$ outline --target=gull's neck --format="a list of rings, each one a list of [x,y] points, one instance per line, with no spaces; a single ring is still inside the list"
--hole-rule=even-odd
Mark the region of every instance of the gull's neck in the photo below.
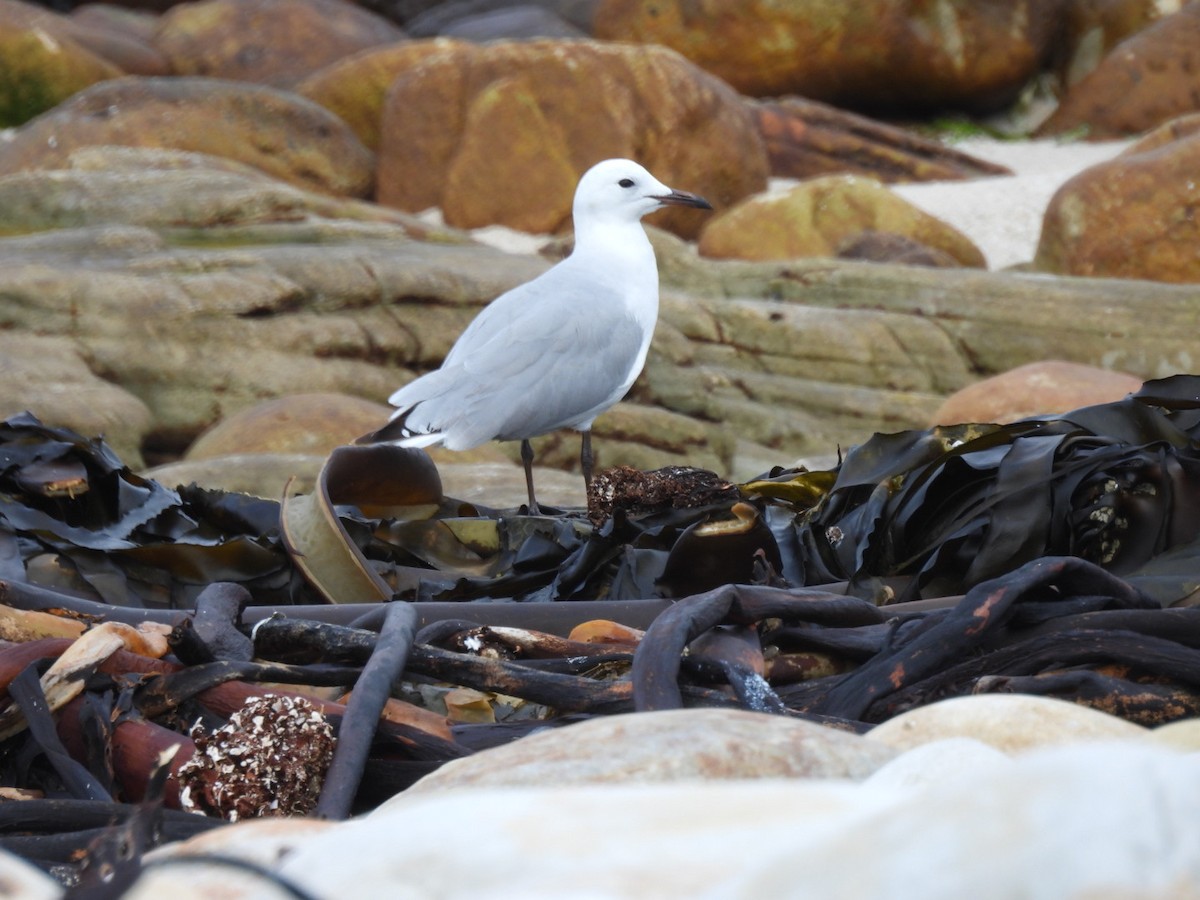
[[[581,262],[585,260],[598,260],[605,266],[616,265],[626,269],[626,278],[630,273],[629,268],[653,270],[657,285],[657,267],[653,248],[640,221],[611,220],[593,220],[576,227],[573,256],[579,256]]]

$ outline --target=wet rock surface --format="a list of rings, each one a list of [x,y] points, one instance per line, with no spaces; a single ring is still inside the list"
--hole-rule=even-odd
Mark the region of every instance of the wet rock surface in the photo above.
[[[1136,135],[1197,109],[1197,91],[1200,84],[1200,7],[1191,3],[1131,34],[1101,59],[1092,70],[1069,88],[1061,103],[1039,131],[1054,136],[1081,130],[1090,140]]]
[[[154,44],[167,58],[175,75],[202,76],[287,87],[319,68],[360,51],[404,39],[404,32],[384,19],[354,5],[335,0],[208,0],[177,5],[161,17],[153,37]]]
[[[348,196],[366,196],[373,182],[374,156],[361,144],[347,126],[323,108],[297,96],[266,87],[202,78],[148,78],[131,76],[97,83],[27,124],[0,145],[0,173],[59,168],[78,148],[106,145],[164,148],[205,153],[246,163],[270,175],[308,189]]]
[[[1011,100],[1037,68],[1053,34],[1058,4],[1033,0],[1012,3],[942,7],[884,1],[853,7],[830,6],[817,0],[784,5],[750,1],[730,8],[717,3],[668,2],[650,5],[627,0],[605,0],[596,11],[595,33],[611,40],[640,41],[673,47],[747,94],[758,97],[794,94],[847,106],[892,105],[925,108],[965,103],[986,110]]]
[[[807,179],[779,196],[755,196],[718,214],[705,225],[697,246],[701,254],[708,257],[762,260],[836,256],[844,243],[858,239],[866,232],[884,233],[907,238],[946,254],[963,266],[984,267],[983,254],[961,233],[904,201],[873,179],[841,175]]]
[[[749,111],[729,87],[668,50],[586,42],[535,41],[479,46],[460,44],[428,57],[393,84],[384,106],[381,130],[378,200],[412,212],[439,205],[448,223],[461,228],[501,223],[528,232],[555,232],[569,225],[571,201],[579,174],[595,161],[614,156],[635,156],[664,183],[682,186],[724,206],[766,186],[767,158]],[[689,237],[696,235],[703,221],[694,211],[667,210],[647,221]],[[555,112],[566,103],[576,108],[570,117]],[[503,158],[494,153],[497,143],[507,148]]]
[[[1144,279],[1156,281],[1194,283],[1200,280],[1200,262],[1193,251],[1200,231],[1192,212],[1200,197],[1200,182],[1193,175],[1200,156],[1200,115],[1194,114],[1177,119],[1150,132],[1113,161],[1086,169],[1058,190],[1048,208],[1034,264],[1040,269],[1061,274]]]

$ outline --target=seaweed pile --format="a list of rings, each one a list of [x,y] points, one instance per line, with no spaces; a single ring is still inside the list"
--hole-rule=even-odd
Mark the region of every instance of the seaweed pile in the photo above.
[[[687,706],[727,706],[810,719],[858,733],[918,705],[973,692],[1021,692],[1064,698],[1147,725],[1200,715],[1200,377],[1180,376],[1151,383],[1122,402],[1006,425],[956,426],[872,437],[829,471],[776,470],[739,487],[691,470],[607,473],[588,511],[491,510],[446,498],[433,465],[421,451],[349,446],[331,454],[314,491],[288,490],[281,501],[157,484],[128,471],[103,443],[17,415],[0,427],[0,791],[0,844],[86,887],[136,877],[141,849],[240,817],[310,813],[332,819],[372,808],[447,761],[587,716]]]

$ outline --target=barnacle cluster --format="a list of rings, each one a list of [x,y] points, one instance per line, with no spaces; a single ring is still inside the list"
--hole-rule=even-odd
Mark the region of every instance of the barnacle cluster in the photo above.
[[[182,809],[235,821],[246,818],[303,815],[314,809],[333,753],[334,739],[331,727],[319,710],[304,698],[269,694],[249,699],[224,725],[210,733],[198,721],[189,732],[196,746],[195,756],[181,767],[178,776],[181,786],[180,798]]]

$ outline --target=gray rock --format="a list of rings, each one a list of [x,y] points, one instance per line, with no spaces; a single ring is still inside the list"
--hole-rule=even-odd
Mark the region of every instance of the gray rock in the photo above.
[[[565,785],[653,783],[694,780],[807,777],[863,779],[898,754],[889,748],[858,736],[797,719],[729,709],[688,709],[606,716],[547,731],[449,763],[421,779],[405,793],[409,795],[453,789],[510,786],[560,787]]]
[[[97,378],[114,399],[97,401],[61,420],[86,432],[102,430],[128,455],[144,442],[158,453],[179,453],[208,425],[267,399],[302,392],[337,392],[382,402],[400,383],[436,365],[483,303],[547,268],[549,262],[481,246],[463,236],[369,204],[320,197],[200,156],[126,149],[108,167],[96,154],[71,157],[76,168],[0,178],[0,216],[20,202],[38,229],[76,222],[77,226],[0,239],[0,323],[18,344],[26,336],[55,341],[50,359],[76,360],[61,371],[39,368],[42,395],[19,391],[36,413],[50,413],[55,397],[78,397],[81,378]],[[598,420],[596,449],[603,465],[630,464],[645,468],[684,462],[746,477],[764,470],[764,458],[784,465],[799,456],[827,457],[878,432],[925,426],[945,397],[982,376],[1046,357],[1125,371],[1141,379],[1191,369],[1194,359],[1195,288],[1143,283],[1135,293],[1118,281],[893,266],[821,259],[766,263],[703,260],[682,240],[654,231],[664,291],[660,322],[646,369],[627,402]],[[577,466],[578,438],[567,432],[539,440],[539,459],[564,468]],[[753,461],[739,465],[739,446]]]

